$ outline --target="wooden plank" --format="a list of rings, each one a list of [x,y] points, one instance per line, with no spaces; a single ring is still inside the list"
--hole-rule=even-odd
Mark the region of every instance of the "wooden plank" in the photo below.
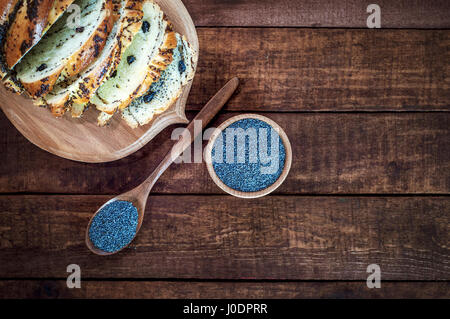
[[[283,127],[291,141],[293,149],[293,165],[285,182],[276,192],[280,194],[402,194],[406,193],[423,194],[450,194],[450,113],[403,113],[349,114],[315,113],[311,114],[265,113]],[[0,192],[37,192],[87,194],[116,194],[130,189],[142,181],[153,169],[174,143],[169,139],[174,126],[167,129],[139,151],[123,160],[102,164],[84,164],[58,158],[39,149],[27,142],[1,114],[0,151],[3,164],[0,168]],[[155,193],[210,194],[222,194],[220,190],[212,181],[203,162],[202,163],[174,164],[161,178],[153,188]],[[234,114],[227,113],[219,116],[211,125],[216,126]]]
[[[231,99],[226,108],[235,111],[433,111],[450,111],[450,30],[381,30],[321,29],[223,28],[198,29],[200,45],[199,66],[188,102],[188,109],[197,110],[233,76],[238,76],[241,80],[240,92]]]
[[[82,281],[81,289],[68,289],[64,280],[8,280],[0,282],[0,298],[5,299],[11,298],[20,299],[26,298],[39,299],[71,298],[104,299],[118,298],[123,299],[155,299],[159,298],[170,299],[238,299],[255,298],[260,299],[281,298],[285,299],[322,298],[330,299],[377,298],[439,299],[449,298],[450,284],[446,282],[382,282],[381,289],[368,289],[365,282],[182,282],[154,281]]]
[[[324,0],[251,0],[229,1],[205,0],[183,0],[194,21],[197,26],[262,26],[317,27],[334,27],[367,28],[367,7],[371,2],[379,5],[381,9],[381,28],[450,28],[450,23],[448,17],[448,13],[450,9],[449,2],[444,0],[399,0],[395,1],[381,0],[374,2],[359,0],[346,0],[342,1]]]
[[[318,29],[210,28],[199,29],[200,51],[199,66],[188,103],[191,109],[199,109],[230,77],[237,76],[242,80],[239,93],[227,104],[227,110],[242,111],[412,111],[450,110],[450,30],[384,30]]]
[[[367,280],[367,265],[375,263],[381,267],[382,280],[450,280],[449,221],[450,197],[321,197],[271,196],[254,200],[237,199],[229,196],[150,196],[145,221],[138,236],[131,246],[119,254],[106,257],[94,255],[84,245],[85,228],[92,213],[110,197],[104,196],[0,196],[0,278],[44,278],[65,279],[67,265],[74,263],[80,265],[83,278],[153,278],[157,279],[178,278],[196,279],[349,280]]]

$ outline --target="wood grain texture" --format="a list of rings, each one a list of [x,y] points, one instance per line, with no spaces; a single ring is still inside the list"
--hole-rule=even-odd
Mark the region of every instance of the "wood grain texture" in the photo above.
[[[4,196],[0,197],[0,278],[67,278],[66,266],[74,262],[81,267],[84,278],[177,278],[198,279],[349,280],[367,280],[367,265],[374,263],[380,264],[383,280],[450,280],[449,221],[450,197],[328,197],[271,196],[252,200],[239,199],[227,196],[150,196],[145,219],[138,236],[130,246],[120,254],[106,257],[92,254],[84,244],[84,231],[91,214],[109,197],[103,196]]]
[[[174,123],[186,123],[186,118],[184,112],[186,102],[192,82],[184,86],[181,97],[164,112],[156,117],[147,125],[134,129],[130,128],[117,114],[107,128],[97,126],[97,117],[99,112],[91,109],[86,112],[82,119],[74,119],[67,115],[63,118],[55,118],[48,109],[36,107],[32,101],[24,96],[17,95],[6,90],[5,86],[0,86],[0,107],[9,119],[20,132],[33,143],[41,148],[59,156],[69,159],[92,163],[112,161],[126,156],[138,150],[167,126]],[[196,31],[191,19],[185,8],[180,0],[157,0],[157,2],[173,24],[175,30],[186,37],[194,51],[198,53],[198,41]],[[197,63],[197,55],[194,55],[193,67],[195,71]]]
[[[290,137],[294,152],[294,162],[290,175],[278,191],[276,195],[250,201],[222,195],[210,179],[204,164],[173,165],[162,177],[149,200],[146,218],[139,236],[129,249],[117,256],[99,257],[90,253],[84,245],[84,230],[92,213],[111,196],[49,195],[43,193],[106,194],[115,195],[136,186],[155,166],[172,144],[170,134],[174,126],[166,130],[142,149],[122,160],[98,165],[78,163],[58,158],[30,144],[0,112],[0,192],[36,192],[42,195],[0,195],[0,298],[377,298],[449,298],[450,140],[450,30],[366,30],[366,2],[359,0],[332,1],[244,0],[183,0],[199,29],[200,53],[199,67],[188,103],[188,110],[198,110],[230,77],[239,76],[243,82],[239,92],[228,104],[229,113],[222,114],[212,125],[216,126],[237,112],[260,111],[280,124]],[[380,1],[383,28],[449,28],[449,2],[442,0]],[[366,266],[371,263],[380,264],[382,272],[382,289],[366,289]],[[82,289],[66,289],[67,264],[78,263],[82,269]],[[440,194],[446,196],[379,196],[383,194]],[[343,29],[294,29],[289,27],[339,27]],[[300,194],[338,194],[343,196],[297,196]],[[314,280],[310,281],[282,282],[276,280]],[[214,28],[210,26],[230,26],[234,28]],[[350,111],[373,113],[333,113]],[[344,194],[369,194],[361,197]],[[164,281],[170,277],[184,280]],[[216,281],[198,281],[194,279],[211,279]],[[220,280],[243,279],[237,282]],[[428,113],[400,113],[414,111]]]
[[[9,280],[0,282],[0,299],[7,299],[11,298],[20,299],[24,298],[41,299],[73,298],[102,299],[118,298],[131,299],[137,298],[200,299],[244,299],[248,298],[267,299],[272,298],[295,299],[317,298],[336,299],[372,298],[370,299],[385,298],[432,299],[449,298],[450,284],[446,282],[382,282],[382,289],[368,289],[365,282],[179,282],[157,281],[82,281],[82,289],[68,289],[64,280]]]
[[[450,30],[376,30],[320,29],[228,28],[198,29],[201,51],[198,70],[188,102],[189,109],[197,109],[231,77],[238,76],[241,81],[240,91],[229,102],[226,109],[238,111],[417,111],[450,110]]]
[[[450,28],[450,23],[448,16],[450,6],[448,1],[444,0],[398,0],[394,1],[384,0],[378,0],[374,2],[359,0],[346,0],[342,1],[324,0],[234,0],[225,1],[221,0],[183,0],[194,20],[196,26],[275,26],[304,27],[334,27],[367,28],[366,20],[369,15],[366,11],[369,3],[375,3],[381,6],[381,28]]]
[[[434,113],[312,114],[264,113],[282,127],[291,141],[293,152],[292,168],[286,180],[274,193],[281,194],[403,194],[407,193],[424,194],[450,194],[450,113]],[[167,129],[139,151],[122,160],[103,164],[84,164],[58,158],[33,146],[20,135],[1,114],[0,149],[3,164],[0,168],[0,192],[33,192],[95,194],[118,194],[136,187],[154,168],[174,143],[170,138],[174,126]],[[155,186],[152,192],[161,193],[221,194],[220,190],[211,180],[204,163],[173,164],[163,175]],[[215,127],[236,113],[224,113],[210,124]]]

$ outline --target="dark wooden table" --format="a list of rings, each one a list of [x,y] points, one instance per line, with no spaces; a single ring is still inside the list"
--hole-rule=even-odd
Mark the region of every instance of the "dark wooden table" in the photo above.
[[[201,50],[198,70],[188,105],[190,118],[230,77],[237,75],[242,81],[241,87],[212,125],[216,126],[229,117],[244,112],[262,113],[278,122],[290,137],[294,154],[293,167],[285,183],[273,194],[262,199],[244,200],[225,195],[211,181],[204,164],[173,165],[161,178],[149,199],[148,210],[141,232],[130,248],[117,256],[101,257],[92,255],[84,246],[84,231],[92,212],[107,199],[136,185],[153,169],[171,144],[167,142],[174,127],[168,128],[138,152],[122,160],[104,164],[84,164],[58,158],[30,144],[0,112],[0,297],[87,297],[250,298],[359,297],[450,297],[450,23],[449,1],[375,1],[381,6],[382,29],[368,29],[366,8],[370,1],[206,0],[184,0],[198,28]],[[82,289],[68,289],[66,285],[68,264],[79,264],[82,272]],[[374,263],[381,267],[382,289],[367,289],[367,266]]]

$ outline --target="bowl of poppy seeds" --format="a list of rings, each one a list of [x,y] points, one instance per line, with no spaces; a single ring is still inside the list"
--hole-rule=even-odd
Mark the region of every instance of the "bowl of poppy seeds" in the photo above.
[[[88,227],[88,231],[87,236],[94,247],[102,254],[112,254],[126,247],[133,239],[137,232],[139,218],[138,211],[134,205],[130,201],[112,200],[104,204],[92,219]]]
[[[282,184],[289,172],[292,161],[292,149],[287,135],[279,125],[269,118],[255,114],[242,114],[231,118],[220,125],[211,136],[204,154],[209,174],[215,183],[224,191],[234,196],[244,198],[255,198],[264,196],[272,192]]]

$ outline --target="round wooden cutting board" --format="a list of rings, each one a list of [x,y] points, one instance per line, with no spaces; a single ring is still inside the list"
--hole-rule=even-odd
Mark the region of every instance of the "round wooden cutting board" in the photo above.
[[[119,114],[115,115],[107,127],[99,127],[96,122],[98,111],[92,108],[86,111],[81,119],[75,119],[67,115],[60,118],[53,117],[48,109],[33,105],[32,101],[24,96],[17,95],[6,90],[4,86],[0,84],[0,106],[8,118],[19,131],[31,142],[41,148],[60,157],[82,162],[97,163],[113,161],[124,157],[135,152],[141,148],[166,127],[175,123],[188,123],[184,113],[185,106],[192,82],[185,86],[181,97],[165,112],[155,117],[151,123],[135,129],[129,127]],[[195,27],[189,14],[180,0],[155,0],[174,25],[176,31],[185,36],[193,48],[198,52],[199,46]],[[197,66],[196,60],[193,67]]]

